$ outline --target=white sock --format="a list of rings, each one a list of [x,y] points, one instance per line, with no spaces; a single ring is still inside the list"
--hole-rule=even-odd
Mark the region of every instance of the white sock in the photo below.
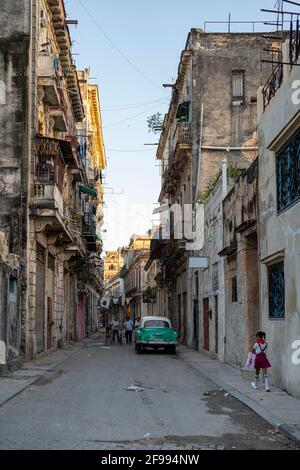
[[[269,379],[267,375],[264,376],[264,382],[267,390],[268,388],[269,390]]]

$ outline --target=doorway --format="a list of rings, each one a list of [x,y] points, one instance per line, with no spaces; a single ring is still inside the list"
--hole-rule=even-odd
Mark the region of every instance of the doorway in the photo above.
[[[207,298],[203,299],[203,322],[204,342],[204,349],[209,352],[210,342],[209,331],[210,321],[209,323],[210,317],[209,304],[209,300],[210,299]]]

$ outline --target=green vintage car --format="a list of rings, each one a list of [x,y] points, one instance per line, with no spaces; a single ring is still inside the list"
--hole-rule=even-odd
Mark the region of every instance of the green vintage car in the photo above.
[[[165,317],[152,316],[142,317],[141,321],[140,326],[137,331],[135,337],[135,349],[137,353],[142,353],[148,348],[156,349],[163,348],[167,351],[174,354],[176,353],[177,337],[177,332],[172,329],[171,323],[169,319]]]

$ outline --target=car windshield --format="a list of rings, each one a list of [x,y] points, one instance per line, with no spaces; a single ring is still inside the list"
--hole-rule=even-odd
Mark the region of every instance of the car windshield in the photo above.
[[[144,322],[144,328],[157,327],[165,328],[169,328],[170,326],[168,322],[163,320],[148,320]]]

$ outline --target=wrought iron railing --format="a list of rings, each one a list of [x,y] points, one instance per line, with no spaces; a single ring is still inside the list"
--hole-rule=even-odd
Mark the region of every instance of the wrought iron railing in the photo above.
[[[83,221],[83,235],[86,237],[96,238],[96,219],[94,215],[90,214],[84,214]]]
[[[283,65],[282,63],[278,63],[272,72],[267,82],[263,88],[262,92],[263,96],[263,101],[264,111],[268,105],[273,98],[280,87],[282,83],[283,79]]]
[[[192,142],[191,129],[191,124],[189,123],[183,122],[177,124],[176,129],[174,134],[174,138],[175,144],[191,144]]]
[[[289,52],[289,58],[291,66],[293,66],[298,61],[300,53],[300,28],[299,17],[297,17],[297,19],[295,23],[295,26],[293,21],[291,21],[290,31]]]

